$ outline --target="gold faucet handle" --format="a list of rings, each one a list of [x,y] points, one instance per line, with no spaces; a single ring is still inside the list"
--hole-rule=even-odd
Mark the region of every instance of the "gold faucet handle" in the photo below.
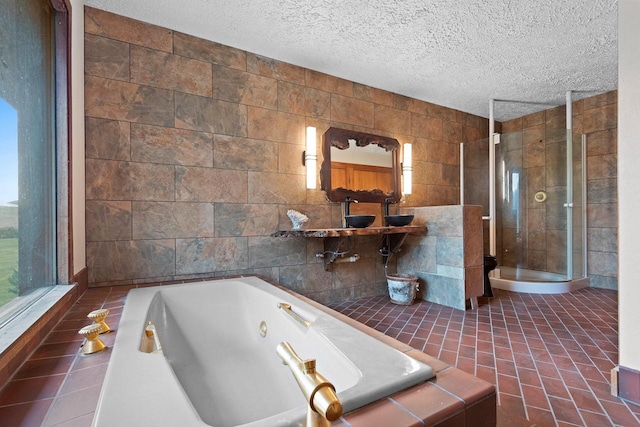
[[[108,325],[105,321],[106,316],[108,315],[109,311],[108,309],[99,309],[90,312],[87,316],[87,318],[91,319],[94,323],[100,326],[100,334],[106,333],[112,331]]]
[[[98,338],[100,331],[100,324],[95,324],[88,325],[80,329],[78,333],[86,339],[82,346],[82,353],[86,355],[96,353],[105,349],[106,347],[104,343]]]
[[[316,372],[316,359],[307,359],[302,362],[301,366],[305,374],[312,374]]]

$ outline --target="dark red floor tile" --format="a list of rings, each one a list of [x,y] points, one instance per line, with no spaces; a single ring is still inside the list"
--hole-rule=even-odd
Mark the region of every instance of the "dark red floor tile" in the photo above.
[[[524,354],[514,353],[514,359],[515,363],[518,368],[535,369],[536,367],[535,363],[532,357],[528,354]]]
[[[572,400],[563,399],[553,396],[549,396],[551,407],[555,417],[558,421],[562,421],[580,426],[583,425],[583,421],[574,404]]]
[[[605,410],[607,414],[613,421],[616,425],[625,426],[640,426],[640,419],[622,403],[616,403],[608,401],[600,401]]]
[[[586,427],[597,427],[612,426],[614,425],[607,415],[600,413],[595,413],[587,411],[581,409],[579,412],[583,419]]]
[[[562,380],[560,380],[542,376],[541,379],[543,386],[547,395],[556,397],[564,399],[570,399],[571,397],[569,393]]]
[[[102,363],[104,364],[94,366],[80,370],[73,371],[68,374],[62,387],[59,392],[60,395],[64,395],[92,387],[97,385],[101,386],[105,376],[108,363]]]
[[[496,379],[496,373],[494,368],[479,365],[477,366],[476,367],[476,371],[475,375],[480,378],[492,384],[496,385],[497,380]]]
[[[0,421],[4,426],[19,427],[27,427],[40,426],[44,419],[50,406],[52,405],[53,399],[46,399],[20,404],[0,407]]]
[[[499,392],[519,396],[521,395],[520,384],[517,378],[505,375],[498,374],[497,378],[498,384],[497,384]]]
[[[525,385],[521,385],[522,391],[523,400],[526,406],[530,406],[545,410],[549,410],[550,408],[548,398],[544,388]]]
[[[585,390],[572,388],[568,388],[569,392],[574,402],[578,408],[597,413],[602,413],[603,409],[594,395],[590,390]]]
[[[520,383],[524,385],[524,384],[536,387],[542,387],[541,381],[537,371],[532,369],[518,368],[517,372]]]
[[[95,412],[101,388],[101,384],[56,398],[52,408],[46,417],[45,424],[53,426]]]
[[[482,352],[478,351],[477,354],[477,364],[480,365],[488,367],[495,367],[495,357],[493,353]]]
[[[517,417],[526,418],[526,415],[524,407],[522,398],[518,396],[514,396],[507,394],[503,393],[499,393],[499,405],[507,411],[517,416]]]
[[[61,357],[55,357],[43,359],[29,360],[21,367],[15,375],[13,379],[22,379],[68,373],[75,356],[63,356]]]
[[[475,359],[458,356],[456,367],[472,375],[475,375],[476,366],[475,361]]]
[[[555,379],[560,379],[560,376],[555,364],[551,363],[542,362],[536,361],[536,368],[541,376],[550,378]]]
[[[512,376],[517,376],[517,371],[514,363],[511,361],[500,359],[496,359],[496,368],[498,373],[500,374]]]
[[[10,381],[0,391],[0,406],[10,405],[51,398],[55,397],[65,378],[64,374]]]
[[[575,371],[571,371],[559,370],[560,376],[561,374],[562,379],[567,387],[577,388],[585,390],[585,389],[589,389],[589,386],[580,373]]]
[[[540,408],[527,406],[526,407],[528,418],[537,427],[555,426],[555,420],[552,412]]]
[[[62,356],[69,355],[74,355],[78,353],[80,349],[82,342],[73,341],[71,342],[56,343],[48,344],[44,344],[40,345],[36,351],[31,355],[31,360],[38,359]]]

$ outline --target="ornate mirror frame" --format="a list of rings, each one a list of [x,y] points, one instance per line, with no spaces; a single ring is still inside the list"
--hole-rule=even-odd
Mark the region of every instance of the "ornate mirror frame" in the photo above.
[[[401,201],[401,167],[399,157],[400,144],[396,139],[372,134],[331,127],[324,133],[322,138],[323,160],[320,171],[321,189],[326,192],[327,198],[332,202],[343,202],[347,196],[360,202],[383,203],[385,199],[390,199],[395,202]],[[344,149],[349,147],[349,140],[355,140],[357,146],[363,147],[371,144],[375,144],[392,154],[393,191],[385,192],[381,189],[363,190],[356,190],[339,187],[332,189],[331,180],[331,146]]]

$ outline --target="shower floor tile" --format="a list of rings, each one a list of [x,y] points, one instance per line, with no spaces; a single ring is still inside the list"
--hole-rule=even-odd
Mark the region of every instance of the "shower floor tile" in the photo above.
[[[462,311],[421,300],[407,307],[391,303],[386,296],[367,297],[331,305],[333,309],[415,348],[496,385],[500,413],[526,418],[531,425],[544,426],[640,426],[640,407],[610,395],[610,370],[616,365],[618,353],[617,291],[587,288],[569,294],[547,295],[516,293],[495,289],[493,298],[480,298],[479,309]],[[498,425],[509,425],[513,420],[504,415],[498,418]]]

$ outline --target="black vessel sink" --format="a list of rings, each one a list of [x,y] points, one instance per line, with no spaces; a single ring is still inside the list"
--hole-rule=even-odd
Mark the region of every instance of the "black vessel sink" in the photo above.
[[[345,218],[347,226],[348,227],[361,228],[365,228],[369,226],[373,223],[375,219],[375,215],[346,215]]]
[[[404,226],[409,225],[414,218],[414,215],[410,214],[411,215],[391,215],[385,216],[385,223],[389,225],[390,226]]]

